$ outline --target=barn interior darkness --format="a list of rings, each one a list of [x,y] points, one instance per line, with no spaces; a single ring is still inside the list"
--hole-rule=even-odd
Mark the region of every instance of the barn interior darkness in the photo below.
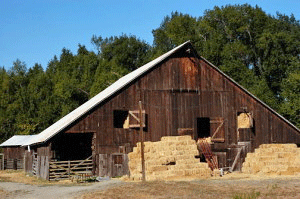
[[[61,134],[55,138],[55,140],[52,145],[52,149],[54,152],[54,159],[57,159],[58,161],[75,160],[82,160],[87,158],[91,156],[92,154],[92,143],[93,133],[63,133]]]
[[[202,118],[197,118],[197,132],[198,138],[205,138],[210,137],[210,118],[206,117],[200,117]]]

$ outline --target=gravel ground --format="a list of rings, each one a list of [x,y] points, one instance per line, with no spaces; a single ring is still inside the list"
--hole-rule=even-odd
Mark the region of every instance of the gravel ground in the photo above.
[[[49,186],[33,185],[29,185],[20,183],[8,182],[0,182],[0,189],[4,190],[4,191],[8,192],[8,198],[21,199],[36,199],[40,198],[45,199],[51,199],[70,198],[74,198],[74,197],[91,191],[107,189],[112,187],[116,187],[125,183],[119,180],[113,179],[110,180],[94,183],[87,185],[71,186],[55,185]]]
[[[136,182],[126,182],[115,179],[89,184],[71,185],[31,185],[13,182],[0,182],[0,194],[3,189],[5,196],[0,195],[0,198],[23,198],[21,199],[32,198],[37,199],[41,198],[45,199],[70,198],[82,198],[86,199],[95,198],[178,198],[205,198],[209,199],[222,198],[233,198],[233,196],[240,196],[234,198],[280,198],[284,199],[289,198],[296,199],[300,198],[300,176],[286,176],[276,177],[254,176],[250,176],[238,174],[231,174],[221,178],[199,179],[188,181],[157,181],[144,183]],[[254,197],[256,193],[260,193],[258,197]]]

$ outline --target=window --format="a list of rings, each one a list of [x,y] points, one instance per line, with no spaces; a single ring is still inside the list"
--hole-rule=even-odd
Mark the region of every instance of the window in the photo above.
[[[114,110],[113,112],[113,116],[114,122],[113,120],[114,125],[114,128],[122,128],[126,129],[131,128],[139,128],[140,126],[140,114],[138,110],[129,111],[127,110]],[[142,118],[143,126],[145,129],[147,121],[145,110],[142,110]]]
[[[114,110],[113,113],[113,120],[114,128],[124,128],[125,125],[126,127],[126,121],[128,117],[129,111],[127,110]]]

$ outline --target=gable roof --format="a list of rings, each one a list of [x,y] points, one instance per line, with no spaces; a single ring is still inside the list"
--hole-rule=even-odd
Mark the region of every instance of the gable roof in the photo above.
[[[114,83],[98,94],[74,110],[56,122],[36,136],[35,138],[24,143],[23,146],[31,145],[40,143],[45,142],[65,128],[78,119],[83,115],[108,98],[120,90],[152,68],[169,57],[169,56],[173,54],[184,47],[184,46],[191,45],[190,41],[188,41],[166,53],[150,62],[144,65],[130,73],[122,77]]]
[[[22,146],[23,145],[35,137],[37,135],[14,135],[14,136],[10,138],[1,144],[0,147],[19,146]]]
[[[190,41],[184,43],[166,53],[150,62],[144,65],[130,73],[122,77],[114,83],[98,94],[74,110],[62,118],[40,133],[35,136],[31,139],[26,140],[22,145],[23,146],[32,145],[42,143],[47,141],[61,131],[67,127],[96,106],[113,95],[145,73],[160,63],[168,58],[176,52],[181,49],[188,46],[194,50]],[[232,82],[249,95],[260,103],[295,129],[300,133],[300,130],[294,125],[274,110],[267,105],[244,88],[223,72],[217,67],[212,64],[202,57],[201,58],[216,70],[223,75],[230,81]],[[201,56],[196,53],[199,57]]]

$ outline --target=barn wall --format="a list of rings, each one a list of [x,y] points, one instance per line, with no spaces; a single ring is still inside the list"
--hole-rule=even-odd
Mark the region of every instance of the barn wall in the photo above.
[[[23,159],[25,150],[23,147],[3,147],[3,152],[5,159]]]
[[[138,102],[141,100],[143,104],[143,108],[146,112],[147,124],[145,136],[147,141],[158,141],[162,136],[173,135],[178,135],[179,129],[191,129],[196,140],[198,136],[197,131],[197,118],[221,119],[224,123],[222,129],[225,140],[214,145],[214,149],[225,159],[223,151],[229,149],[238,143],[237,132],[237,113],[245,111],[252,113],[255,123],[253,130],[254,136],[252,140],[253,149],[263,143],[283,142],[289,142],[300,143],[299,133],[292,127],[247,93],[214,68],[210,66],[208,62],[200,58],[188,53],[183,49],[166,60],[138,79],[92,110],[67,129],[66,133],[86,133],[94,132],[94,155],[118,153],[122,151],[124,147],[126,152],[131,151],[134,146],[142,139],[138,129],[126,129],[114,127],[114,110],[138,110]],[[95,161],[95,167],[98,168],[98,161]]]

